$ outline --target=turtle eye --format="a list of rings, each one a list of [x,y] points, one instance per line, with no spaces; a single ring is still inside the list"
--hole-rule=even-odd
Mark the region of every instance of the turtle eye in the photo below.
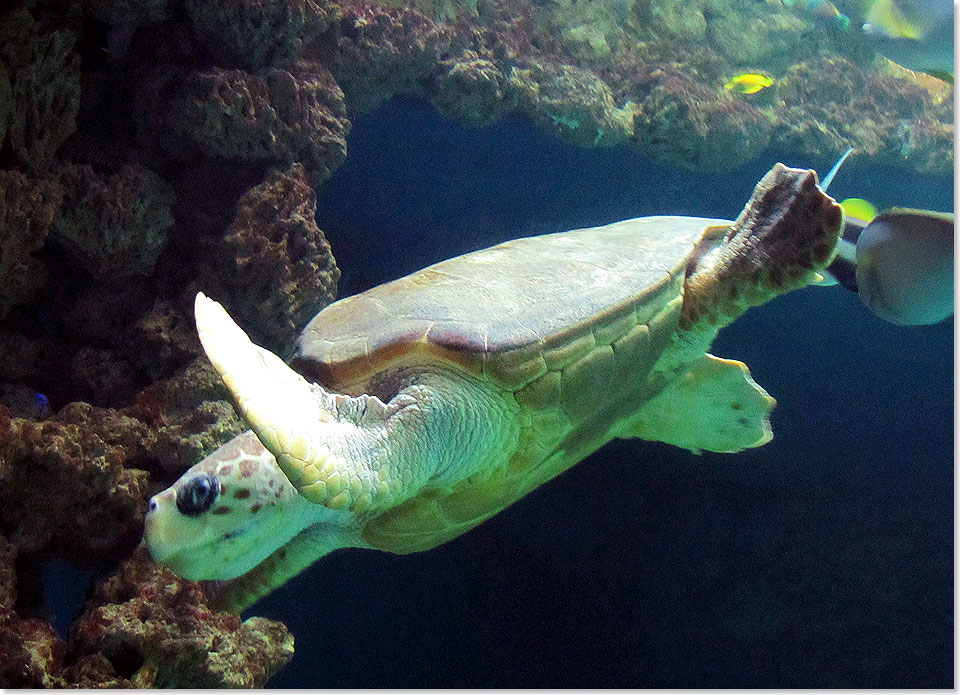
[[[214,477],[206,474],[202,474],[187,481],[178,491],[176,497],[177,509],[186,516],[197,516],[208,510],[213,504],[219,495],[220,491],[219,481]]]

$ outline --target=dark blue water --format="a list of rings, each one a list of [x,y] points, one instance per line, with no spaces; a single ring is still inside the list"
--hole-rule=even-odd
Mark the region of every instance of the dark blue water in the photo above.
[[[270,684],[279,687],[951,687],[953,668],[953,326],[897,328],[868,315],[857,297],[839,288],[810,288],[753,310],[721,333],[711,352],[748,362],[755,377],[779,402],[773,416],[774,441],[759,449],[735,455],[696,455],[664,445],[637,441],[616,442],[468,534],[428,553],[400,556],[345,549],[326,558],[249,611],[284,621],[297,637],[297,656]],[[772,161],[759,161],[722,176],[678,171],[625,152],[568,148],[513,119],[482,130],[466,130],[412,101],[395,101],[355,122],[347,161],[319,192],[318,216],[344,272],[343,296],[448,257],[516,236],[566,230],[649,213],[734,217]],[[833,195],[867,197],[878,203],[953,210],[952,181],[869,167],[852,160],[834,182]],[[826,171],[833,162],[807,162],[783,154],[784,163]]]

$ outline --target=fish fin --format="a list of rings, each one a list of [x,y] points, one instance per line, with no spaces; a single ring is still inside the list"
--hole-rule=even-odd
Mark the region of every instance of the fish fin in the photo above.
[[[851,153],[855,150],[851,147],[844,152],[828,173],[823,178],[820,184],[821,190],[826,191],[842,165]]]

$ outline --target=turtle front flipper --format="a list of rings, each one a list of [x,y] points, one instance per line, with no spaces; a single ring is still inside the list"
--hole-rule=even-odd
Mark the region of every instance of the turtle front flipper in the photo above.
[[[718,329],[726,326],[750,307],[757,306],[785,292],[801,288],[820,278],[819,273],[833,260],[843,227],[843,211],[839,204],[819,188],[814,170],[793,169],[778,163],[758,183],[750,200],[732,225],[708,231],[687,271],[680,325],[683,330],[695,332],[701,329]]]
[[[377,471],[363,455],[345,456],[342,451],[352,448],[343,441],[352,437],[355,423],[341,421],[342,404],[350,398],[328,393],[318,385],[309,383],[275,354],[253,343],[219,303],[198,292],[195,303],[195,316],[199,337],[207,355],[233,397],[245,419],[265,447],[276,457],[277,463],[290,482],[306,500],[335,509],[358,511],[368,508],[375,496],[384,502],[390,491],[390,471]],[[388,416],[385,407],[378,401],[380,408],[362,408],[369,419]]]
[[[496,460],[516,445],[517,433],[507,401],[493,389],[462,376],[438,374],[427,380],[437,384],[417,383],[401,390],[386,404],[376,397],[363,394],[355,397],[329,392],[307,381],[274,354],[252,343],[221,305],[199,293],[195,305],[196,322],[203,347],[246,420],[292,484],[306,500],[336,510],[371,512],[395,506],[418,492],[429,481],[443,485],[473,472],[472,461]]]
[[[219,303],[198,292],[195,302],[195,315],[198,333],[205,352],[235,400],[243,416],[266,448],[275,456],[280,467],[293,484],[302,491],[302,480],[309,469],[324,466],[329,456],[327,446],[316,436],[317,424],[330,421],[332,416],[325,402],[324,394],[288,366],[277,355],[254,344]]]

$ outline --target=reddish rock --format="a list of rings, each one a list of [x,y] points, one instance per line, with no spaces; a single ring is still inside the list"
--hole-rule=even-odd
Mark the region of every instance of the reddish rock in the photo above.
[[[101,409],[82,403],[73,403],[63,408],[55,417],[40,423],[15,418],[0,424],[0,530],[15,545],[20,555],[64,558],[80,567],[105,566],[126,556],[139,540],[142,530],[147,474],[135,466],[144,459],[144,442],[149,432],[141,422],[109,409]]]
[[[67,165],[60,170],[58,179],[64,190],[64,206],[51,234],[63,245],[80,266],[100,281],[109,280],[114,284],[131,276],[145,276],[150,274],[167,240],[167,234],[174,221],[172,212],[173,194],[171,187],[150,170],[135,164],[125,164],[116,175],[102,177],[87,165]]]
[[[466,124],[479,126],[489,124],[497,120],[516,106],[516,94],[508,88],[507,78],[495,62],[472,54],[457,60],[444,61],[441,69],[433,78],[429,94],[431,102],[438,110]]]
[[[5,143],[7,129],[14,105],[12,95],[12,88],[8,72],[4,65],[0,61],[0,144]]]
[[[51,625],[39,619],[21,619],[14,609],[17,597],[16,576],[14,565],[17,555],[16,547],[0,534],[0,688],[23,688],[62,687],[63,683],[58,677],[62,665],[65,646]],[[0,437],[8,430],[9,419],[0,406]]]
[[[70,375],[71,385],[75,392],[82,394],[90,394],[89,400],[96,400],[98,404],[119,407],[129,404],[136,392],[135,385],[137,381],[133,366],[115,351],[84,346],[76,350],[71,359],[68,370]]]
[[[631,100],[618,107],[608,85],[592,72],[570,65],[546,66],[523,69],[514,66],[509,75],[509,84],[517,94],[518,104],[531,119],[543,129],[572,144],[583,146],[609,146],[625,141],[633,134],[635,115],[639,109]]]
[[[0,688],[59,688],[67,685],[60,676],[62,670],[65,645],[51,625],[40,619],[21,619],[12,611],[4,613],[0,610]]]
[[[28,300],[46,278],[46,267],[32,256],[43,244],[61,204],[62,192],[59,186],[51,182],[30,178],[15,171],[0,171],[0,319],[4,316],[14,304]]]
[[[372,3],[360,3],[344,5],[342,17],[329,35],[325,35],[314,47],[343,89],[351,113],[360,113],[372,110],[397,93],[423,94],[423,83],[450,47],[453,32],[449,27],[435,23],[425,15],[413,9],[395,9]]]
[[[57,365],[66,363],[70,358],[69,352],[52,340],[40,338],[29,338],[23,334],[11,331],[0,331],[0,382],[16,383],[21,382],[30,382],[37,383],[37,376],[45,374],[57,378],[63,375],[57,374]]]
[[[293,654],[293,638],[282,624],[260,618],[252,618],[242,622],[236,615],[211,612],[199,584],[182,579],[153,562],[142,546],[116,573],[98,586],[91,602],[95,605],[80,616],[71,629],[71,657],[100,653],[129,678],[135,687],[209,688],[214,687],[263,687],[270,676],[290,660]]]
[[[198,356],[202,351],[189,307],[189,298],[185,297],[184,301],[176,304],[166,299],[155,299],[153,305],[137,319],[130,332],[127,354],[132,362],[137,365],[144,376],[151,381],[171,375],[176,369],[185,365]]]
[[[12,610],[16,600],[16,573],[14,569],[14,562],[16,558],[16,547],[0,534],[0,613]],[[9,426],[9,417],[0,409],[0,435],[8,430],[4,428]]]
[[[186,8],[199,38],[206,49],[224,65],[254,70],[267,66],[289,66],[299,59],[305,43],[313,40],[338,16],[340,9],[335,0],[187,0]]]
[[[781,148],[807,152],[809,157],[829,158],[851,146],[858,153],[892,165],[907,165],[912,169],[940,175],[949,175],[952,171],[952,159],[943,155],[952,150],[953,128],[952,101],[938,100],[906,71],[900,70],[898,75],[867,73],[851,61],[835,56],[821,54],[791,67],[780,81],[777,93],[784,103],[777,111],[778,119],[773,131],[773,142]]]
[[[135,26],[144,22],[161,22],[168,14],[168,0],[84,0],[84,9],[96,18],[113,25],[118,32],[132,31]]]
[[[253,74],[237,70],[215,69],[193,73],[184,80],[181,93],[169,104],[158,104],[167,113],[167,131],[164,142],[171,152],[187,160],[197,152],[205,156],[258,164],[288,165],[295,161],[302,162],[308,171],[313,184],[317,185],[327,178],[346,156],[346,137],[350,128],[342,92],[328,71],[317,63],[301,62],[289,70],[272,68]]]
[[[6,3],[6,10],[0,10],[0,60],[9,78],[11,103],[8,118],[6,147],[18,165],[31,172],[43,172],[50,166],[57,151],[66,139],[75,132],[80,99],[80,57],[74,50],[76,35],[64,29],[48,29],[35,20],[28,9],[22,5],[12,8]]]
[[[0,330],[0,402],[15,407],[18,416],[33,418],[48,416],[48,406],[41,403],[45,398],[54,409],[73,400],[84,400],[100,406],[119,407],[128,406],[141,380],[130,360],[125,357],[121,349],[110,349],[71,345],[45,337],[31,338],[17,332]],[[118,335],[113,339],[119,342],[122,337]],[[7,400],[6,396],[12,397],[13,401]]]
[[[229,396],[219,376],[205,358],[197,358],[178,374],[172,377],[153,383],[138,394],[133,405],[126,411],[147,425],[152,433],[145,443],[145,449],[148,456],[165,474],[170,483],[185,470],[247,427],[236,414]]]
[[[289,347],[299,332],[317,312],[335,299],[340,275],[327,240],[315,221],[316,197],[302,165],[295,164],[287,170],[271,174],[260,184],[250,189],[238,202],[236,215],[218,252],[215,271],[230,294],[229,308],[262,344],[280,350]]]
[[[141,538],[146,498],[167,484],[207,451],[188,450],[184,442],[192,440],[208,451],[243,429],[227,400],[219,378],[206,362],[198,360],[179,377],[162,381],[141,393],[134,406],[123,412],[74,402],[43,423],[12,417],[0,404],[0,687],[142,687],[160,685],[187,687],[259,687],[292,656],[292,638],[282,625],[255,618],[242,623],[235,615],[211,613],[199,585],[182,580],[155,565],[142,549],[99,587],[64,643],[48,623],[34,615],[44,612],[39,578],[44,564],[53,557],[66,559],[76,566],[105,570],[129,555]],[[183,455],[176,465],[158,466],[155,458],[178,446]],[[30,615],[18,612],[17,570],[26,588],[19,599]],[[141,465],[156,471],[157,479],[150,484]],[[232,421],[234,430],[220,434]],[[223,411],[204,410],[220,404]]]
[[[154,284],[139,278],[140,282],[124,282],[122,291],[118,291],[118,283],[107,280],[86,282],[81,290],[74,290],[57,302],[57,320],[64,338],[75,345],[106,347],[122,351],[129,346],[131,327],[145,315],[154,300],[156,289]]]
[[[758,108],[732,96],[728,92],[711,89],[687,75],[661,69],[651,73],[649,89],[640,103],[640,109],[634,120],[634,137],[631,143],[645,154],[659,160],[669,161],[693,170],[718,171],[734,168],[758,156],[770,142],[771,122]]]

